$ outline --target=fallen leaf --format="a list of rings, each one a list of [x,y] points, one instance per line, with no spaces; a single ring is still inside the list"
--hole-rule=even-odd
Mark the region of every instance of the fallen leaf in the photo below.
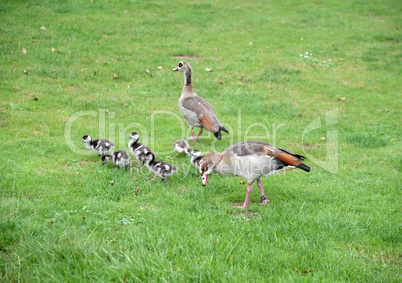
[[[216,242],[219,243],[219,239],[216,239]]]
[[[300,39],[302,42],[304,40],[302,36]]]
[[[34,97],[33,100],[37,101],[40,100],[36,97]]]
[[[75,16],[74,18],[73,16],[72,20],[76,20]]]
[[[209,72],[213,69],[208,68],[206,68],[205,71]]]
[[[20,89],[20,87],[14,85],[13,88],[16,89]]]
[[[56,49],[52,47],[52,48],[49,50],[53,53],[57,51]]]
[[[112,10],[111,9],[111,13],[114,13],[116,11]]]
[[[222,81],[218,81],[218,83],[222,85],[224,83]]]
[[[53,69],[52,68],[51,72],[54,73],[57,71]]]
[[[119,77],[115,72],[113,75],[113,79],[119,78]]]
[[[347,98],[344,97],[340,97],[342,98],[339,98],[339,100],[343,101]]]
[[[54,225],[54,222],[52,221],[48,223],[51,225]]]
[[[13,70],[14,71],[18,70],[17,69],[14,65]]]
[[[254,43],[251,42],[249,42],[249,46],[250,46]]]
[[[322,137],[318,140],[324,140],[325,142],[326,138],[324,137]]]
[[[22,51],[22,55],[24,55],[28,52],[27,51],[23,46]]]
[[[302,274],[309,273],[313,273],[313,270],[309,269],[310,270],[304,270],[301,272]]]
[[[113,180],[109,183],[112,185],[113,185],[115,181]]]
[[[140,190],[138,186],[136,189],[136,193],[134,194],[138,195],[140,192]]]
[[[129,105],[126,103],[121,104],[125,107],[127,107]]]
[[[27,75],[28,73],[28,71],[27,70],[23,70],[23,73]]]
[[[147,73],[149,73],[151,72],[147,69],[145,69],[146,74]]]
[[[299,114],[298,117],[302,117],[302,114]]]
[[[14,51],[9,51],[10,54],[14,54],[16,52]]]
[[[245,184],[245,181],[239,181],[240,184]]]
[[[267,111],[268,109],[269,111],[269,107],[268,106],[265,107]]]
[[[41,26],[40,29],[42,30],[46,30],[46,27],[45,26]]]
[[[18,59],[14,58],[11,60],[15,61]]]
[[[85,216],[80,217],[84,220],[85,220]]]
[[[34,131],[35,136],[36,135],[41,134],[37,131]]]
[[[220,48],[215,48],[215,51],[218,51],[219,49]]]
[[[164,68],[162,66],[158,66],[158,70],[162,70]]]

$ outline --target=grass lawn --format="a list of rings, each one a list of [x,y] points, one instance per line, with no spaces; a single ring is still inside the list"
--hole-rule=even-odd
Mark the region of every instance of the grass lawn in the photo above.
[[[401,116],[401,51],[402,7],[398,1],[234,1],[58,0],[0,0],[0,155],[0,280],[14,282],[81,282],[85,281],[124,282],[240,282],[339,281],[398,282],[402,281]],[[244,140],[261,140],[306,156],[311,173],[293,169],[262,180],[269,204],[262,206],[259,191],[255,183],[248,209],[235,209],[232,205],[244,202],[247,186],[240,177],[211,174],[207,187],[202,187],[199,175],[184,155],[174,158],[173,145],[175,140],[190,136],[190,132],[177,107],[183,84],[183,73],[172,71],[181,59],[176,56],[185,56],[193,68],[194,92],[210,101],[223,125],[231,133],[218,142],[211,133],[205,132],[194,146],[205,152],[222,151],[231,144]],[[116,170],[112,164],[101,166],[100,158],[80,144],[83,135],[109,139],[120,149],[128,151],[126,138],[132,130],[139,132],[143,142],[156,152],[157,158],[174,164],[180,169],[166,184],[143,168],[130,171]]]

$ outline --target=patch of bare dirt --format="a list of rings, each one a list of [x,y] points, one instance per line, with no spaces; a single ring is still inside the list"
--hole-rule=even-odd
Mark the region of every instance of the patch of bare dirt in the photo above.
[[[172,58],[175,58],[185,60],[194,60],[198,61],[202,59],[201,58],[197,56],[193,56],[179,55],[175,55],[177,56],[172,56]]]
[[[312,144],[304,144],[301,146],[305,149],[310,149],[315,148],[315,149],[319,148],[319,146]]]

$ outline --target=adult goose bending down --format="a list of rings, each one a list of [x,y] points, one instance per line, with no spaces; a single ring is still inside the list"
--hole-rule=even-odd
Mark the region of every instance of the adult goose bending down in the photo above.
[[[148,169],[156,175],[158,176],[167,183],[167,177],[169,177],[175,173],[176,171],[177,173],[177,168],[173,165],[163,161],[155,161],[155,156],[152,152],[148,152],[145,156],[145,163]]]
[[[139,163],[139,167],[141,167],[145,162],[145,157],[147,153],[152,152],[148,147],[138,142],[140,136],[137,132],[133,132],[126,138],[132,140],[128,143],[128,147],[133,155],[137,160]]]
[[[91,136],[89,135],[84,135],[82,139],[81,144],[85,143],[86,148],[89,150],[95,151],[99,156],[101,156],[108,153],[113,148],[116,146],[114,143],[104,139],[100,139],[92,140]]]
[[[302,163],[305,157],[291,152],[287,150],[275,147],[267,143],[259,141],[243,141],[230,146],[221,154],[217,152],[212,152],[205,156],[200,166],[200,171],[202,175],[202,184],[206,186],[209,174],[214,171],[222,175],[227,175],[231,174],[245,178],[248,183],[246,198],[242,207],[243,208],[247,207],[252,189],[252,183],[256,180],[261,194],[262,204],[269,202],[264,193],[260,177],[268,177],[288,167],[295,167],[309,172],[311,168]]]
[[[221,131],[228,132],[221,124],[209,102],[195,94],[192,87],[192,67],[185,61],[181,61],[173,71],[180,71],[184,73],[184,85],[181,96],[178,103],[179,109],[184,118],[191,129],[192,135],[191,139],[195,142],[202,133],[204,128],[215,135],[218,140],[222,139]],[[194,136],[194,127],[200,127],[201,129],[197,136]]]
[[[122,150],[118,150],[116,151],[115,151],[109,155],[104,155],[102,158],[102,165],[110,161],[118,167],[120,168],[125,167],[127,171],[130,166],[130,157],[128,153]]]

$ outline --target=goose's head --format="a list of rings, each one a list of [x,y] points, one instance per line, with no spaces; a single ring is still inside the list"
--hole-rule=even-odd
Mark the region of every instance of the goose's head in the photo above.
[[[111,156],[109,155],[106,155],[102,156],[102,165],[103,165],[108,162],[111,161]]]
[[[201,156],[202,152],[198,149],[194,149],[192,150],[187,154],[191,157],[195,156],[194,157],[196,158],[200,156]]]
[[[136,132],[132,132],[127,138],[128,139],[133,139],[134,141],[135,142],[139,140],[140,135]]]
[[[172,70],[175,71],[180,71],[184,73],[190,70],[190,71],[192,70],[191,67],[188,62],[184,61],[180,61],[178,65],[175,69]]]
[[[202,184],[204,187],[207,183],[208,178],[209,174],[213,171],[216,165],[221,161],[222,157],[222,155],[220,153],[216,152],[212,152],[205,156],[203,160],[200,165],[200,172],[202,176]]]
[[[90,142],[92,140],[91,136],[87,135],[84,135],[82,139],[81,144],[88,142]]]

